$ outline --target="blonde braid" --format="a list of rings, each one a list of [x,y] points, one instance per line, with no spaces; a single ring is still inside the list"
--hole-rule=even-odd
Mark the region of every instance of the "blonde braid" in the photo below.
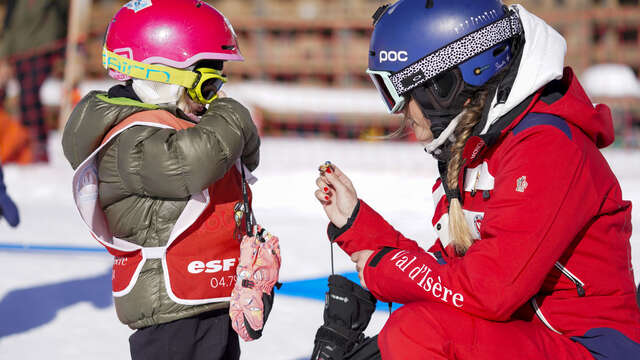
[[[487,90],[475,93],[469,104],[465,105],[460,122],[455,131],[455,142],[450,148],[451,157],[448,163],[446,183],[448,187],[451,191],[458,189],[458,180],[460,171],[463,164],[462,152],[471,133],[476,124],[481,120],[483,108],[488,94]],[[448,215],[449,215],[449,231],[454,247],[459,254],[464,254],[473,243],[472,235],[464,216],[461,203],[456,197],[450,200]]]

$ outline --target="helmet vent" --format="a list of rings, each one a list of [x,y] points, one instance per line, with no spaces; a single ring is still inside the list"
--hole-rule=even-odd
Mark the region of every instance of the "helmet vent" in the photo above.
[[[235,46],[233,45],[223,45],[220,47],[224,50],[234,50],[235,48]]]
[[[426,8],[429,9],[429,8],[433,8],[434,4],[434,0],[427,0],[426,3]]]
[[[373,26],[374,24],[374,27],[381,17],[385,12],[390,5],[389,4],[385,4],[385,5],[379,7],[373,15],[372,17],[373,19]]]

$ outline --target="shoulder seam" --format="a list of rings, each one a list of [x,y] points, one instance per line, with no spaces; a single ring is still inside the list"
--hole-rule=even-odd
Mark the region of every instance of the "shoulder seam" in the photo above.
[[[574,140],[570,129],[565,119],[559,116],[553,114],[539,113],[528,113],[512,130],[513,135],[516,136],[520,133],[531,128],[541,125],[548,125],[553,127],[559,130],[567,136],[570,140]]]

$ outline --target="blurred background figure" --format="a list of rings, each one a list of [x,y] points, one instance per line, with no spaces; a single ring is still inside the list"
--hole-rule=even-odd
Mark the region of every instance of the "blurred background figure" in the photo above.
[[[4,183],[4,178],[1,163],[0,166],[0,219],[3,218],[8,222],[10,226],[15,227],[19,224],[20,221],[18,209],[13,201],[7,193],[5,184]]]
[[[50,76],[57,60],[62,58],[66,31],[69,0],[6,0],[2,36],[0,47],[0,86],[4,86],[13,73],[20,86],[19,105],[20,110],[19,115],[21,124],[27,129],[28,136],[21,140],[30,142],[31,162],[48,162],[47,144],[48,128],[44,111],[40,98],[40,89],[45,80]],[[12,147],[19,146],[19,143],[11,143]],[[29,160],[22,158],[23,163]]]

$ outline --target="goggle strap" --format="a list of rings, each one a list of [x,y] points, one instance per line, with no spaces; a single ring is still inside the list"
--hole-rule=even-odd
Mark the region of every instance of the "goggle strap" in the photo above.
[[[153,81],[170,84],[176,84],[184,87],[190,89],[194,87],[199,79],[200,74],[187,70],[175,69],[167,66],[148,64],[130,59],[110,51],[104,46],[102,55],[103,67],[106,69],[112,69],[133,78]]]

